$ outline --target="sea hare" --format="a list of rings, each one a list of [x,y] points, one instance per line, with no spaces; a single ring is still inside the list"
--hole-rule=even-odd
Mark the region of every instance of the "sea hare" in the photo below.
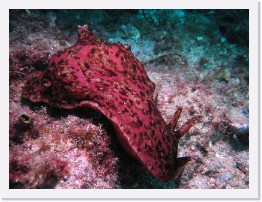
[[[88,26],[79,26],[79,37],[77,43],[73,46],[63,51],[58,52],[50,58],[48,67],[44,72],[37,71],[27,80],[21,96],[34,102],[43,102],[57,108],[70,109],[81,107],[90,107],[104,114],[112,123],[118,140],[126,151],[135,158],[153,175],[158,179],[162,181],[170,180],[182,172],[183,168],[190,159],[189,157],[177,158],[177,152],[178,142],[181,136],[188,131],[191,126],[196,122],[198,116],[193,117],[184,126],[175,132],[174,128],[180,115],[182,108],[178,109],[170,123],[166,124],[161,115],[153,98],[153,94],[155,89],[155,85],[149,78],[142,64],[131,52],[129,47],[118,42],[113,44],[97,40],[94,34],[88,30]]]

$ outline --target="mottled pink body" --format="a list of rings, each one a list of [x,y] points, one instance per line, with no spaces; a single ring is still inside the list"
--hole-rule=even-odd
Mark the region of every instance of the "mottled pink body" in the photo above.
[[[193,118],[180,131],[172,131],[182,110],[180,108],[170,125],[167,125],[163,119],[153,99],[153,93],[155,89],[155,84],[149,79],[143,66],[136,58],[126,47],[119,43],[114,44],[98,41],[95,37],[93,33],[88,31],[87,26],[79,27],[80,36],[77,43],[65,51],[59,52],[51,57],[48,68],[43,72],[35,72],[27,82],[23,91],[23,97],[29,99],[34,102],[45,102],[52,106],[60,108],[70,109],[78,107],[90,107],[103,113],[112,123],[116,132],[117,137],[124,149],[141,163],[149,172],[162,181],[166,181],[179,174],[189,158],[177,158],[177,147],[179,139],[194,123],[198,117]]]

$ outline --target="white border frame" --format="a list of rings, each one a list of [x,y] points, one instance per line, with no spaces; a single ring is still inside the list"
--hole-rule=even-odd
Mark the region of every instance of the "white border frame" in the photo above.
[[[0,134],[1,150],[1,164],[4,165],[1,169],[1,198],[28,198],[61,198],[74,199],[78,198],[101,199],[122,199],[126,198],[133,199],[204,199],[259,199],[260,195],[259,150],[259,131],[258,124],[259,110],[258,101],[259,97],[258,93],[259,75],[258,67],[259,63],[258,58],[258,24],[259,6],[258,1],[252,0],[221,0],[217,1],[193,0],[170,0],[152,1],[148,0],[132,1],[110,0],[107,4],[105,0],[98,0],[86,2],[79,0],[68,1],[66,0],[61,1],[47,0],[38,1],[28,0],[9,0],[1,4],[0,12],[1,28],[0,38],[1,42],[1,83],[4,82],[1,86],[1,92],[3,97],[0,101],[1,111],[1,127],[2,133]],[[109,8],[113,9],[126,8],[132,9],[137,8],[143,8],[152,9],[156,8],[167,9],[249,9],[250,13],[249,18],[250,33],[249,38],[249,55],[250,59],[249,68],[250,72],[249,93],[250,104],[249,108],[250,112],[250,151],[249,158],[250,166],[249,170],[250,180],[249,189],[243,189],[239,190],[231,189],[218,190],[190,189],[171,189],[165,190],[155,189],[151,190],[147,189],[139,190],[120,190],[116,189],[104,190],[75,190],[71,189],[57,190],[35,190],[23,189],[19,190],[13,189],[9,189],[9,142],[9,123],[8,119],[9,113],[9,86],[8,82],[9,74],[8,69],[9,63],[8,59],[9,41],[9,9],[24,9],[22,8],[33,9],[64,9],[68,8],[73,9],[96,9]]]

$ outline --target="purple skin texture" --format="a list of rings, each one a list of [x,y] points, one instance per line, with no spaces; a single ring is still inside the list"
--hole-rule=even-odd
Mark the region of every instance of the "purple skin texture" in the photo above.
[[[73,46],[52,56],[49,61],[49,66],[44,72],[35,72],[27,81],[23,90],[22,97],[33,102],[43,102],[57,108],[70,109],[81,107],[90,107],[102,113],[112,122],[117,138],[125,150],[142,164],[147,170],[150,173],[158,179],[164,182],[172,179],[181,174],[185,165],[190,159],[190,157],[177,158],[177,151],[179,139],[195,124],[199,116],[194,117],[178,130],[174,130],[182,110],[181,106],[174,115],[170,123],[166,124],[153,98],[153,94],[155,89],[155,85],[149,78],[142,64],[131,52],[129,48],[119,43],[115,44],[99,41],[92,32],[88,31],[88,27],[86,26],[79,26],[79,37],[77,43]]]

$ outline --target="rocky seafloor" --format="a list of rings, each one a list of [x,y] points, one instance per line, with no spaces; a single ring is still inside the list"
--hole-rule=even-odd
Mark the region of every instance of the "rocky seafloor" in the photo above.
[[[249,95],[248,10],[10,10],[9,61],[9,169],[10,189],[83,188],[115,188],[148,189],[157,188],[204,189],[249,189]],[[183,111],[178,124],[180,126],[195,114],[201,114],[201,118],[195,125],[181,140],[179,144],[178,156],[191,156],[193,160],[188,163],[180,177],[163,184],[146,172],[144,168],[124,151],[116,139],[112,125],[102,114],[90,109],[60,110],[41,103],[35,104],[21,98],[21,93],[26,80],[34,71],[42,71],[48,67],[48,58],[58,50],[62,50],[74,44],[77,38],[77,25],[88,25],[90,30],[94,30],[98,38],[105,41],[114,42],[120,41],[124,44],[131,44],[133,54],[144,64],[150,78],[156,85],[155,97],[159,108],[166,122],[170,120],[178,106],[183,106]]]

